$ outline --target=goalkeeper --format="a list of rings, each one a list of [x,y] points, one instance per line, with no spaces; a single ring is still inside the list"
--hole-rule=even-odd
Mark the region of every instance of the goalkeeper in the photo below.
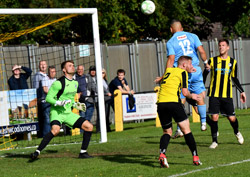
[[[65,75],[53,83],[48,93],[45,101],[51,104],[50,118],[51,130],[43,139],[35,152],[31,154],[31,159],[33,160],[37,159],[40,153],[49,143],[53,137],[59,134],[62,123],[63,123],[72,128],[79,128],[84,130],[82,145],[80,151],[79,158],[89,158],[93,157],[87,153],[87,148],[89,144],[93,129],[93,125],[88,121],[76,114],[71,111],[72,106],[73,107],[82,111],[86,112],[86,107],[84,103],[75,103],[74,98],[77,92],[78,85],[77,81],[73,80],[73,75],[75,74],[74,61],[66,61],[61,64],[62,71]]]

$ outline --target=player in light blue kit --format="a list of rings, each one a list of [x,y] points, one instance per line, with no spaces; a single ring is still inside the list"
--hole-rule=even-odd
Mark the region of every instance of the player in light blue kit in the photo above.
[[[192,57],[192,64],[197,72],[191,73],[189,74],[189,78],[188,83],[189,81],[189,86],[188,90],[192,93],[198,94],[203,98],[199,101],[197,101],[197,108],[194,109],[199,112],[199,114],[201,118],[201,130],[204,131],[206,130],[206,105],[204,101],[205,95],[205,87],[203,81],[202,71],[200,67],[199,66],[199,61],[200,63],[197,53],[197,51],[199,51],[204,64],[207,69],[208,67],[206,53],[197,35],[187,32],[183,31],[183,29],[180,21],[176,20],[171,21],[171,25],[170,29],[173,34],[171,38],[167,43],[167,51],[168,59],[167,61],[166,68],[175,67],[177,67],[177,62],[179,57],[182,56],[188,56]],[[174,138],[176,138],[183,135],[179,128],[178,128],[175,135],[174,134]],[[182,94],[181,96],[182,102],[185,103],[185,98]],[[192,105],[196,106],[194,103]]]

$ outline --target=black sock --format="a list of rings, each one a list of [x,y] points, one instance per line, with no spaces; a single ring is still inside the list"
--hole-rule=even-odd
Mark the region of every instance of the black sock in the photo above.
[[[237,118],[236,117],[235,122],[231,122],[230,120],[230,123],[234,130],[234,134],[237,134],[238,132],[238,127],[239,127]]]
[[[166,150],[170,140],[170,135],[168,134],[163,134],[160,140],[160,153],[164,153],[165,155],[166,151]]]
[[[81,149],[83,150],[87,150],[90,140],[92,133],[93,132],[88,131],[84,131],[83,135],[83,139]]]
[[[206,118],[206,122],[210,127],[212,123],[212,121],[207,113]]]
[[[49,143],[54,136],[51,131],[48,133],[47,133],[41,142],[38,148],[36,149],[39,150],[41,152]]]
[[[192,134],[192,132],[189,133],[184,135],[185,141],[189,148],[193,156],[198,156],[196,144],[195,140]]]
[[[218,125],[218,121],[215,121],[211,120],[211,131],[212,141],[218,143],[217,139]]]

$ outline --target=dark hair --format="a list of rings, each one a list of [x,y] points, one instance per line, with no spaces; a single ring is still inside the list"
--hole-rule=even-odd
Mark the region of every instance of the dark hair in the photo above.
[[[117,72],[117,76],[119,72],[120,73],[124,73],[125,76],[125,70],[123,69],[118,69]]]
[[[93,65],[89,67],[89,75],[91,71],[96,71],[96,67]]]
[[[177,19],[173,19],[170,23],[171,27],[174,23],[178,22],[181,23],[181,21]]]
[[[52,65],[48,67],[48,71],[51,69],[55,69],[55,67],[56,66]]]
[[[70,63],[74,64],[75,63],[71,60],[67,60],[69,61],[64,61],[61,65],[61,69],[63,69],[65,67],[66,63]]]
[[[182,56],[180,57],[179,57],[178,61],[178,65],[185,60],[188,61],[186,60],[191,60],[192,62],[192,57],[186,56]]]
[[[229,47],[229,41],[226,39],[220,39],[218,42],[219,45],[221,42],[226,42]]]

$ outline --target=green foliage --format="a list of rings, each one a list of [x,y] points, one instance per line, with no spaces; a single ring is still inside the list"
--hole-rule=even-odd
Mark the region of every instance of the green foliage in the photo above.
[[[181,20],[185,31],[194,32],[202,39],[207,39],[212,31],[212,24],[219,21],[223,26],[224,37],[250,37],[250,8],[250,2],[246,0],[237,1],[237,0],[183,0],[154,0],[156,7],[156,11],[150,15],[145,15],[141,12],[140,7],[143,0],[111,0],[107,1],[103,0],[59,0],[2,0],[0,3],[0,8],[89,8],[98,8],[99,27],[101,42],[106,41],[109,43],[131,42],[144,40],[148,37],[155,39],[169,39],[172,35],[169,30],[169,24],[172,19],[177,19]],[[62,44],[74,42],[79,43],[93,43],[92,24],[90,15],[80,15],[80,16],[57,23],[32,33],[6,42],[9,44],[24,44],[37,42],[41,44]],[[0,33],[13,32],[26,29],[40,25],[62,17],[63,15],[12,15],[1,21],[0,29]]]
[[[222,35],[225,37],[229,37],[233,38],[240,37],[250,37],[249,26],[250,28],[250,1],[248,0],[220,0],[222,1],[214,0],[208,0],[197,3],[199,4],[201,8],[206,9],[203,14],[210,20],[210,23],[219,22],[222,24],[224,34]]]

